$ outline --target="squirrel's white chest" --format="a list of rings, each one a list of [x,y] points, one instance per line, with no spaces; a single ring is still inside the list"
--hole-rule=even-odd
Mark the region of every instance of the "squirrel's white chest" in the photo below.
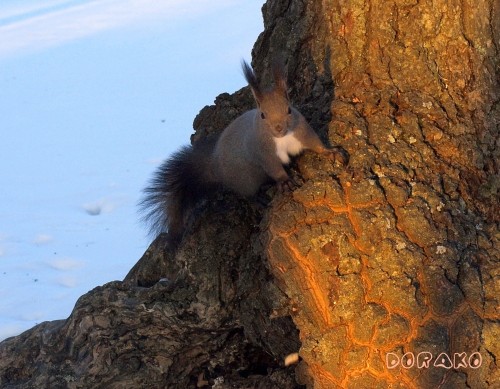
[[[303,150],[303,146],[301,142],[296,138],[294,132],[288,132],[285,136],[278,138],[274,136],[274,140],[276,147],[276,153],[279,158],[283,164],[288,164],[290,161],[290,156],[294,156],[299,154]]]

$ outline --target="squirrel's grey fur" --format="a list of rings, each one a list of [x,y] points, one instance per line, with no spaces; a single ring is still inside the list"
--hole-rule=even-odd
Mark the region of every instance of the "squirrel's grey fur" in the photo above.
[[[277,61],[273,67],[274,88],[267,90],[262,90],[255,74],[250,66],[243,60],[242,65],[244,75],[251,89],[258,107],[246,112],[234,120],[220,135],[216,141],[199,142],[193,146],[185,146],[175,153],[160,166],[149,185],[144,191],[145,195],[140,205],[144,213],[144,220],[149,223],[152,233],[168,232],[172,240],[178,241],[182,236],[187,214],[197,203],[221,185],[243,196],[249,197],[256,194],[261,185],[270,178],[282,185],[290,185],[290,179],[283,165],[289,164],[290,156],[296,156],[306,149],[330,156],[338,155],[339,151],[335,149],[327,149],[299,111],[291,106],[288,97],[283,65]],[[347,160],[346,154],[339,153],[344,164]]]

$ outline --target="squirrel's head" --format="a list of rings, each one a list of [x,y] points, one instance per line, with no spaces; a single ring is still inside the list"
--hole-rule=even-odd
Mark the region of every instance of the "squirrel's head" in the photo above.
[[[244,61],[242,61],[243,71],[246,79],[250,86],[258,108],[258,118],[259,126],[264,128],[269,131],[275,137],[282,137],[286,135],[290,127],[292,120],[292,115],[296,112],[290,104],[287,91],[287,87],[283,64],[279,61],[274,61],[273,68],[274,88],[267,90],[262,90],[252,68]]]

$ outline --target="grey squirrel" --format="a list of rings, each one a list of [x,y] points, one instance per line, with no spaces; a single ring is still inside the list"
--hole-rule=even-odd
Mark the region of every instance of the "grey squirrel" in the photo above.
[[[273,68],[274,88],[262,90],[253,69],[243,60],[242,69],[258,107],[244,113],[229,124],[215,141],[199,142],[192,146],[184,146],[163,163],[155,173],[149,185],[144,190],[145,195],[140,204],[141,209],[144,213],[143,219],[148,223],[152,234],[168,231],[170,240],[178,242],[182,236],[187,215],[197,203],[221,186],[245,197],[250,197],[256,194],[261,186],[271,178],[284,188],[294,186],[284,166],[290,162],[290,157],[299,155],[305,148],[332,158],[340,157],[342,163],[347,163],[348,157],[343,149],[337,148],[330,149],[326,148],[300,112],[291,105],[288,96],[283,63],[275,61]]]

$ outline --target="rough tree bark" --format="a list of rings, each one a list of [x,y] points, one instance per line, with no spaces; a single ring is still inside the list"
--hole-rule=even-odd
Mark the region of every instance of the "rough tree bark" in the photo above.
[[[256,58],[268,57],[262,53],[280,48],[286,50],[294,80],[294,97],[319,102],[310,111],[331,112],[332,119],[326,123],[330,142],[343,145],[351,154],[350,171],[344,173],[304,160],[298,164],[306,183],[292,194],[276,201],[266,219],[266,248],[271,269],[290,300],[293,319],[300,332],[302,362],[299,367],[299,380],[314,388],[476,388],[499,387],[500,283],[498,220],[500,213],[498,193],[499,180],[500,72],[500,1],[371,1],[342,1],[268,2],[264,15],[273,28],[267,30],[256,45]],[[321,99],[333,80],[335,92],[329,103]],[[300,30],[299,40],[281,40],[292,29]],[[431,357],[429,368],[422,362]]]
[[[266,81],[271,57],[283,53],[287,60],[292,100],[327,141],[344,147],[352,156],[347,170],[309,153],[299,159],[296,168],[305,182],[291,194],[276,194],[266,210],[226,193],[206,202],[195,213],[179,251],[172,252],[161,235],[123,281],[100,286],[80,299],[68,320],[45,323],[0,344],[0,388],[152,388],[229,387],[297,388],[296,380],[310,388],[496,388],[500,381],[500,316],[499,219],[498,188],[500,3],[496,0],[474,2],[435,0],[365,1],[269,0],[263,8],[265,29],[255,44],[253,65]],[[197,116],[193,140],[222,130],[231,120],[253,105],[249,91],[244,89],[232,95],[224,94]],[[283,357],[299,350],[302,360],[296,369],[282,366]],[[417,355],[433,357],[427,368],[417,366]],[[457,367],[448,369],[447,355]]]

